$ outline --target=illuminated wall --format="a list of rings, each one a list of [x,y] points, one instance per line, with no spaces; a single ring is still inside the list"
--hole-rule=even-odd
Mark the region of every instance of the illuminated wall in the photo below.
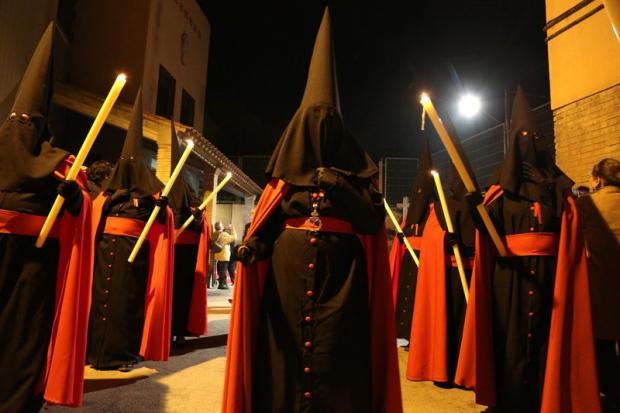
[[[589,174],[594,163],[605,157],[620,158],[620,45],[614,36],[607,14],[600,0],[593,1],[562,19],[562,15],[584,2],[576,0],[546,0],[547,22],[558,21],[547,29],[551,96],[551,107],[554,113],[554,126],[557,164],[574,180],[580,184],[587,182]]]

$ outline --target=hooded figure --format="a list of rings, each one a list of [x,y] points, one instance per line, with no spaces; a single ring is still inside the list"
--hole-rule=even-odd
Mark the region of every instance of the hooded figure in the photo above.
[[[545,138],[540,132],[522,90],[518,89],[513,106],[509,149],[499,174],[499,181],[487,191],[484,202],[508,252],[508,258],[498,258],[494,247],[486,233],[479,230],[476,237],[476,258],[456,378],[457,383],[475,390],[478,403],[497,407],[497,411],[520,412],[600,412],[593,344],[589,293],[584,249],[574,202],[569,191],[571,182],[554,163]]]
[[[174,277],[172,323],[172,335],[176,337],[177,344],[183,342],[186,335],[198,336],[207,334],[207,293],[209,226],[204,212],[194,209],[190,206],[193,199],[191,190],[185,181],[181,172],[169,193],[169,201],[174,217],[175,228],[179,228],[190,215],[194,214],[194,220],[175,242]],[[180,158],[180,151],[174,121],[171,121],[171,169],[177,164]]]
[[[410,339],[411,327],[416,290],[418,267],[398,236],[398,242],[394,242],[390,254],[392,285],[395,307],[397,337],[408,340]],[[410,206],[402,229],[410,244],[419,258],[420,252],[420,246],[425,224],[429,213],[429,208],[435,198],[433,179],[430,172],[433,168],[429,142],[425,139],[421,152],[415,179],[410,191],[409,198]]]
[[[113,169],[104,191],[95,201],[95,224],[97,228],[96,250],[89,332],[89,341],[87,362],[97,369],[117,369],[126,370],[143,358],[153,360],[168,360],[171,328],[173,245],[174,232],[171,212],[167,207],[167,199],[158,196],[163,186],[148,167],[142,153],[142,103],[140,90],[134,104],[132,116],[120,158]],[[133,263],[128,263],[128,258],[153,209],[158,203],[161,207],[160,213]]]
[[[420,243],[420,263],[410,341],[415,345],[408,358],[407,379],[417,381],[433,381],[450,387],[454,379],[467,303],[453,250],[453,245],[458,245],[468,283],[471,276],[474,252],[474,221],[471,215],[476,213],[465,199],[467,191],[454,165],[452,165],[450,188],[450,193],[445,197],[454,232],[449,234],[441,203],[437,200],[431,204],[424,229],[424,235]],[[474,176],[450,118],[445,118],[444,123],[464,161],[470,176]]]
[[[0,374],[3,378],[0,388],[0,412],[38,412],[44,402],[77,406],[83,402],[83,361],[85,356],[92,257],[91,206],[86,190],[87,180],[84,173],[80,173],[74,182],[63,181],[74,160],[66,152],[49,145],[48,112],[52,94],[53,75],[54,25],[50,24],[40,41],[23,76],[10,114],[0,127]],[[42,248],[35,248],[35,241],[58,193],[66,197],[65,205]]]
[[[346,130],[340,115],[332,49],[330,16],[326,9],[315,43],[305,92],[300,107],[278,143],[267,170],[270,180],[259,202],[244,243],[236,248],[242,262],[235,287],[222,411],[227,413],[287,411],[402,412],[385,235],[383,205],[372,181],[377,172],[375,165]]]

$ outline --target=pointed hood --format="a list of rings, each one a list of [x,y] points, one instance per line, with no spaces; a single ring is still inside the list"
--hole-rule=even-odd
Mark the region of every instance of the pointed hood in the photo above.
[[[142,142],[143,136],[142,118],[143,118],[141,89],[139,90],[135,99],[132,115],[120,157],[111,173],[105,190],[110,193],[118,191],[128,193],[131,198],[142,198],[154,195],[163,189],[163,185],[150,169],[147,164],[143,154]]]
[[[0,127],[0,190],[10,191],[15,190],[33,191],[50,176],[58,165],[68,154],[64,151],[53,147],[49,144],[48,113],[52,96],[53,78],[54,24],[50,23],[39,42],[20,82],[9,116]]]
[[[509,147],[503,163],[495,176],[497,183],[506,191],[520,196],[534,202],[550,201],[554,199],[561,203],[562,192],[572,186],[572,182],[555,164],[550,144],[538,126],[535,114],[532,111],[522,88],[518,87],[513,103],[511,124],[509,136]],[[525,180],[522,171],[522,162],[528,162],[538,169],[546,178],[554,179],[556,183],[555,188],[550,190],[540,185]],[[558,192],[553,194],[549,192]]]
[[[316,167],[331,167],[344,173],[362,178],[368,178],[378,173],[376,165],[345,127],[341,116],[331,32],[331,22],[328,9],[326,8],[320,28],[316,38],[308,75],[306,87],[300,106],[282,135],[276,147],[266,170],[267,178],[278,178],[296,186],[313,186]]]
[[[332,39],[331,20],[328,8],[325,8],[321,24],[316,37],[312,55],[305,90],[300,107],[322,104],[326,104],[333,107],[340,113],[339,91],[338,90]]]
[[[177,178],[169,194],[169,204],[173,211],[175,218],[178,216],[182,216],[186,218],[190,212],[190,203],[191,197],[188,186],[184,178],[183,170]],[[171,145],[170,153],[171,155],[170,164],[171,172],[180,161],[181,153],[175,126],[173,119],[171,120]]]
[[[435,187],[433,178],[431,174],[433,166],[429,143],[428,139],[425,139],[421,150],[415,179],[409,194],[409,202],[410,206],[407,214],[406,223],[406,227],[421,223],[424,217],[430,203],[434,202],[435,198]]]

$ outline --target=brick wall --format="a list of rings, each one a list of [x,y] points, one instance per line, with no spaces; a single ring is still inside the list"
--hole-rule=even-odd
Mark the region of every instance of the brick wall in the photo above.
[[[556,152],[556,163],[566,174],[578,184],[583,184],[587,183],[592,166],[599,160],[609,157],[620,159],[620,85],[616,85],[593,95],[556,109],[553,114]]]

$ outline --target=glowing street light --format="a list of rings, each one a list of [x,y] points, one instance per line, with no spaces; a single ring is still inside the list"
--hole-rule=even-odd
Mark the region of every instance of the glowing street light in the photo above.
[[[472,94],[467,94],[462,96],[460,100],[458,105],[459,111],[461,115],[467,118],[471,118],[477,115],[481,111],[482,105],[481,101],[479,97]]]

